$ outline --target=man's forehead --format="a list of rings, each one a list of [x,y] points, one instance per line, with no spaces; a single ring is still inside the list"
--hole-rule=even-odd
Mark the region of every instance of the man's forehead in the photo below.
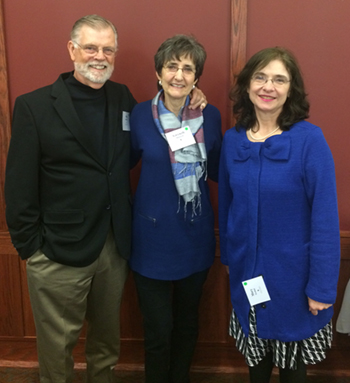
[[[85,42],[90,42],[90,43],[110,40],[113,44],[116,40],[115,34],[112,28],[110,27],[99,27],[93,28],[87,25],[83,25],[80,30],[78,34],[81,40],[88,40]]]

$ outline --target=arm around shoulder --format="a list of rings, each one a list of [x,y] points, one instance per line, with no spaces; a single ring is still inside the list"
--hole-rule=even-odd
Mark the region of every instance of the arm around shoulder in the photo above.
[[[222,141],[222,130],[221,115],[218,109],[212,105],[208,105],[203,112],[204,118],[205,132],[204,134],[206,142],[209,141],[208,164],[208,174],[209,178],[213,181],[218,182],[218,178],[220,157]]]

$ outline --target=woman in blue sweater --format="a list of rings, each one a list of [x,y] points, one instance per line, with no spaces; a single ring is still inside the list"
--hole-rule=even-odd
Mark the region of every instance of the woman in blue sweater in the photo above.
[[[142,167],[134,202],[133,231],[133,246],[130,266],[133,272],[144,322],[145,350],[145,369],[146,383],[189,383],[189,370],[198,335],[198,308],[203,286],[215,254],[214,218],[206,176],[217,182],[222,137],[220,112],[213,106],[209,105],[203,110],[189,108],[189,94],[201,76],[206,56],[204,48],[191,36],[178,35],[164,41],[155,56],[155,67],[160,90],[154,99],[137,105],[130,116],[133,163],[142,158]]]
[[[236,340],[237,347],[243,354],[249,367],[251,383],[268,383],[274,365],[280,368],[280,382],[304,383],[306,378],[306,364],[312,364],[325,359],[325,349],[330,347],[332,335],[331,321],[336,294],[340,256],[340,242],[334,164],[331,153],[320,128],[306,121],[309,109],[301,74],[295,59],[289,51],[278,47],[265,49],[255,54],[247,63],[239,75],[231,93],[237,124],[225,134],[222,150],[219,179],[219,215],[221,260],[229,268],[231,297],[233,309],[230,325],[230,333]]]

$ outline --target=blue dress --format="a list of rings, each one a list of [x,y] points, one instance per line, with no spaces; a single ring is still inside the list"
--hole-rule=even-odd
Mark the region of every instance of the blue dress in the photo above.
[[[153,119],[151,107],[151,100],[139,104],[133,109],[130,120],[133,161],[135,164],[142,157],[141,172],[133,204],[133,239],[132,252],[129,263],[132,270],[146,277],[161,280],[178,280],[209,268],[213,263],[215,252],[214,217],[207,182],[203,176],[199,182],[201,193],[201,214],[193,215],[190,207],[185,213],[183,201],[179,198],[175,185],[170,162],[168,144],[158,131]],[[217,182],[222,137],[221,128],[221,117],[218,109],[211,105],[207,105],[203,112],[204,122],[203,126],[205,143],[207,154],[207,167],[208,177]]]

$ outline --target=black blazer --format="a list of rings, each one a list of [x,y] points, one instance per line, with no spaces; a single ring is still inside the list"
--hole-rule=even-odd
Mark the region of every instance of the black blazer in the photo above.
[[[22,259],[26,259],[40,248],[48,258],[60,263],[73,266],[85,266],[92,263],[98,256],[105,242],[108,231],[112,224],[118,251],[125,259],[129,258],[131,243],[131,200],[129,176],[130,133],[122,129],[122,111],[130,112],[136,102],[126,86],[109,81],[105,84],[108,106],[109,130],[109,157],[107,169],[100,161],[92,143],[78,117],[64,82],[69,73],[61,75],[55,83],[21,96],[17,98],[14,109],[12,135],[7,161],[5,187],[6,209],[6,218],[13,243]]]

